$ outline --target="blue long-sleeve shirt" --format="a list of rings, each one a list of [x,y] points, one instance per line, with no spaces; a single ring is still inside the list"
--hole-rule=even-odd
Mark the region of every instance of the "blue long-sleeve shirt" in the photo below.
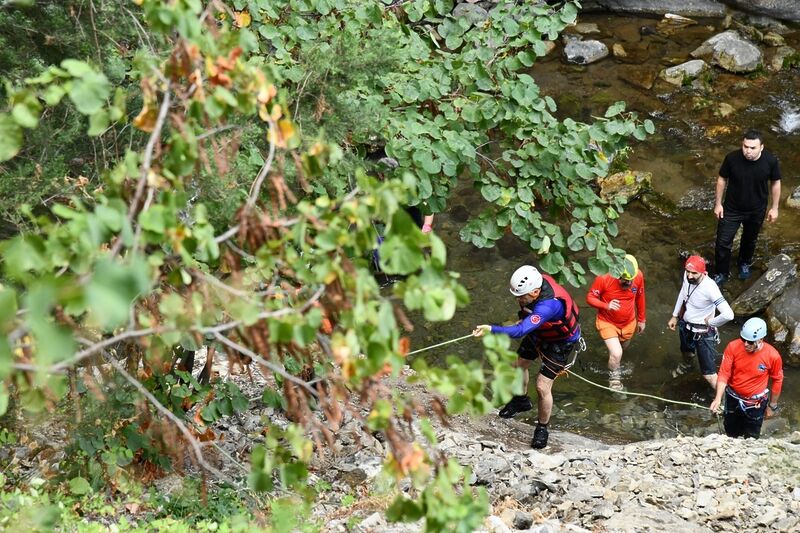
[[[506,334],[513,338],[520,338],[532,333],[546,322],[558,320],[563,317],[564,311],[563,305],[560,300],[550,298],[536,303],[531,314],[526,317],[513,326],[505,326],[491,325],[491,333],[501,333]],[[575,342],[581,337],[580,328],[577,328],[575,333],[568,339],[568,342]]]

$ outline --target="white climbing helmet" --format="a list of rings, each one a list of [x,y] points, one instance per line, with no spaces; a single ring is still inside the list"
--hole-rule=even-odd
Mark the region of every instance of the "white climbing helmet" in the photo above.
[[[767,325],[763,319],[755,317],[746,321],[742,327],[740,335],[743,340],[753,342],[764,338],[767,333]]]
[[[524,265],[516,270],[513,274],[510,281],[510,290],[511,294],[517,297],[527,294],[538,288],[541,288],[543,280],[541,275],[535,267],[528,265]]]

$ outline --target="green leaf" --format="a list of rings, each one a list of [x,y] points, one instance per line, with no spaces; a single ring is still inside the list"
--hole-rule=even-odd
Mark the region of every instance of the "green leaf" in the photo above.
[[[68,94],[70,98],[76,106],[79,112],[85,115],[92,115],[102,108],[110,94],[110,85],[108,80],[104,74],[100,73],[95,73],[93,71],[81,78],[74,80]]]
[[[12,112],[12,116],[17,123],[24,128],[31,129],[37,127],[39,120],[39,114],[40,110],[38,105],[31,105],[27,102],[13,105]]]
[[[65,89],[61,86],[57,85],[50,85],[43,91],[42,97],[47,105],[52,107],[58,104],[66,93]]]
[[[75,495],[83,495],[87,494],[92,491],[90,484],[85,478],[81,477],[76,477],[69,480],[69,485],[71,493]]]
[[[66,59],[61,63],[61,67],[65,70],[72,76],[79,78],[89,75],[94,74],[94,70],[86,62],[73,59]]]
[[[166,230],[165,217],[165,209],[163,205],[154,205],[139,215],[139,223],[143,229],[159,234],[163,234]]]
[[[0,326],[11,321],[15,318],[18,307],[16,293],[14,290],[4,288],[0,288]]]
[[[0,162],[9,160],[16,156],[23,144],[23,133],[19,124],[10,116],[4,113],[0,113]]]
[[[624,101],[619,101],[609,107],[605,114],[605,118],[611,118],[618,115],[625,110],[626,105]]]
[[[565,263],[564,258],[560,252],[555,251],[548,254],[543,257],[540,262],[540,267],[546,272],[553,274],[558,273],[563,267]]]
[[[89,136],[97,136],[103,133],[107,128],[109,124],[109,114],[105,109],[101,109],[91,115],[89,123],[90,125],[88,132],[87,132]]]

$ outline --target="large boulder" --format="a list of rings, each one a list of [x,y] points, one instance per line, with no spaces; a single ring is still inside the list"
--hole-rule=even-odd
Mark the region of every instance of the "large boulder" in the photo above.
[[[769,329],[776,341],[788,343],[788,354],[782,352],[786,364],[792,366],[800,366],[800,282],[796,281],[771,303],[767,310],[767,315],[769,322]]]
[[[797,268],[793,260],[787,254],[779,254],[771,259],[767,266],[767,271],[750,287],[736,298],[732,305],[735,315],[751,315],[762,311],[797,278]]]
[[[672,84],[678,86],[682,86],[686,81],[690,81],[696,78],[708,70],[708,65],[701,59],[696,59],[662,70],[659,77]]]
[[[592,63],[604,58],[609,54],[608,48],[604,43],[594,40],[581,41],[583,40],[570,40],[564,48],[564,52],[567,62],[584,65]]]
[[[800,5],[798,5],[798,0],[725,0],[728,4],[743,11],[767,16],[778,19],[792,21],[800,21]]]
[[[714,0],[660,0],[656,2],[651,0],[589,0],[580,2],[584,11],[593,10],[605,10],[619,13],[661,15],[668,13],[678,14],[683,16],[712,17],[723,18],[726,13],[726,6],[722,2]]]
[[[604,177],[597,180],[600,187],[600,196],[604,199],[610,200],[611,199],[622,198],[627,202],[638,196],[643,192],[651,188],[652,178],[652,173],[643,171],[633,171],[629,170]]]
[[[730,30],[711,37],[691,53],[692,57],[706,59],[715,65],[734,73],[745,73],[754,71],[762,65],[763,54],[758,47],[740,36],[737,31]]]

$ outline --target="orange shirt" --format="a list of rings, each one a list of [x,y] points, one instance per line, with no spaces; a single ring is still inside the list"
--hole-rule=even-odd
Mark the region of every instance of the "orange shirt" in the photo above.
[[[634,278],[631,285],[623,289],[618,279],[609,274],[598,276],[593,283],[586,298],[588,304],[598,309],[598,318],[622,328],[630,323],[635,317],[638,322],[646,322],[644,279],[641,270]],[[607,303],[615,299],[619,300],[620,308],[616,311],[607,309]]]
[[[782,387],[783,373],[781,356],[774,347],[764,342],[761,349],[751,354],[746,352],[744,342],[740,339],[736,339],[728,344],[724,352],[718,375],[718,379],[728,384],[736,394],[744,398],[750,397],[761,393],[767,388],[769,378],[772,378],[772,395],[780,394]]]

